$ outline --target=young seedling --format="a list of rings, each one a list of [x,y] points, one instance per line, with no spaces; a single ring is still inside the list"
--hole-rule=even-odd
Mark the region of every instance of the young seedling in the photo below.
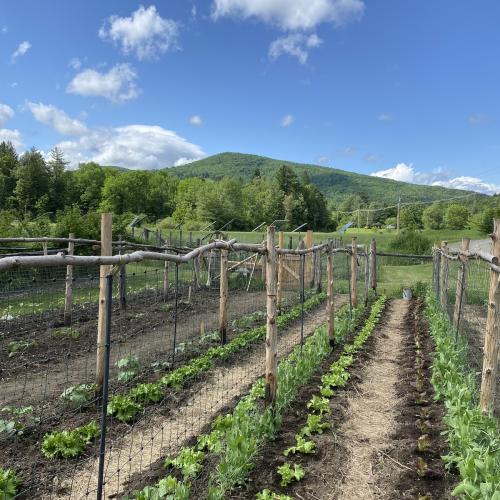
[[[322,434],[324,430],[330,428],[330,424],[322,421],[322,415],[310,414],[307,417],[307,423],[300,431],[300,436],[310,436],[313,434]]]
[[[60,397],[61,399],[78,407],[83,406],[90,402],[93,399],[96,388],[96,384],[80,384],[75,386],[72,386],[64,390]]]
[[[307,408],[311,409],[321,414],[326,414],[330,413],[329,401],[327,398],[321,397],[315,394],[307,404]]]
[[[123,382],[128,382],[134,378],[137,374],[140,368],[140,364],[138,359],[135,355],[131,355],[121,359],[116,362],[116,365],[119,370],[118,377],[118,381]]]
[[[284,455],[287,456],[290,454],[302,453],[305,454],[311,454],[315,453],[316,446],[315,442],[311,440],[307,440],[298,433],[295,437],[296,441],[296,445],[288,448],[284,451]]]
[[[10,469],[6,469],[0,468],[0,499],[5,500],[12,500],[16,497],[18,486],[20,485],[20,481],[17,477],[14,471]]]
[[[286,463],[276,469],[278,473],[281,477],[281,483],[280,481],[281,486],[285,487],[293,481],[299,481],[305,476],[305,472],[300,464],[293,464],[293,470],[289,463]]]
[[[264,489],[264,490],[256,494],[256,499],[259,500],[293,500],[293,498],[287,495],[277,493],[273,492],[268,489]]]
[[[33,411],[33,406],[23,407],[16,407],[8,406],[1,408],[0,413],[10,414],[10,419],[6,420],[4,419],[0,419],[0,433],[5,433],[7,437],[18,436],[22,435],[26,426],[38,423],[40,419],[32,415]]]
[[[192,447],[187,447],[182,449],[176,458],[167,458],[164,463],[164,468],[173,467],[179,469],[185,479],[195,477],[202,470],[202,464],[205,454],[201,451],[197,451]]]
[[[19,354],[22,354],[30,347],[31,343],[26,341],[10,341],[7,347],[8,355],[8,357],[11,358]]]
[[[128,422],[134,418],[141,410],[142,408],[140,404],[134,402],[130,396],[119,395],[115,395],[110,398],[107,409],[107,414],[115,417],[119,420],[123,422]]]

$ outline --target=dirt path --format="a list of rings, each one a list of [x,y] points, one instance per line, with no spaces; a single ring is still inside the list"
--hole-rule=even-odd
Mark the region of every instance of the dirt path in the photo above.
[[[149,469],[149,465],[170,454],[175,454],[187,440],[199,434],[213,420],[214,416],[243,394],[254,381],[263,374],[264,364],[264,343],[242,356],[239,362],[227,367],[220,367],[214,370],[202,381],[194,394],[174,412],[168,415],[163,415],[159,412],[150,415],[134,425],[130,432],[117,441],[107,450],[105,472],[105,497],[121,496],[124,492],[124,485],[133,476],[145,472]],[[92,496],[97,486],[97,461],[92,459],[78,467],[73,476],[70,491],[63,491],[57,496],[51,495],[50,498],[79,498]],[[280,359],[285,356],[299,343],[301,331],[300,321],[287,330],[278,332],[278,353]],[[326,320],[324,307],[320,306],[316,311],[306,317],[304,328],[305,335],[309,335]],[[336,298],[336,306],[340,307],[345,302],[345,298]]]
[[[349,452],[349,459],[342,472],[344,479],[341,485],[339,494],[336,498],[343,500],[394,499],[391,485],[380,479],[384,476],[384,462],[388,460],[383,451],[391,447],[391,435],[397,426],[397,409],[398,397],[396,388],[400,375],[401,368],[399,361],[403,339],[403,332],[407,326],[407,316],[410,302],[401,300],[394,300],[389,303],[383,325],[378,331],[373,355],[368,363],[363,380],[349,399],[346,419],[339,431]]]

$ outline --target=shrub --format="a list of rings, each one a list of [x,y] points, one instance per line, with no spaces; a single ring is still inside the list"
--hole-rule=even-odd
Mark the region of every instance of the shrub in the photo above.
[[[393,252],[399,253],[416,254],[421,255],[430,253],[432,248],[432,241],[426,237],[422,233],[412,230],[410,231],[405,231],[401,233],[392,240],[389,246],[389,250]]]

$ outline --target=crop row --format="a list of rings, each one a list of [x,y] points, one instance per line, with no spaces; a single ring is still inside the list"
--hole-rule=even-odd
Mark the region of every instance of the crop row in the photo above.
[[[264,392],[264,379],[259,379],[247,395],[242,398],[232,413],[218,416],[212,424],[212,429],[210,433],[199,436],[196,446],[183,448],[175,458],[169,457],[165,462],[169,475],[153,486],[148,486],[132,495],[135,500],[149,500],[159,498],[174,498],[184,499],[189,497],[192,479],[200,473],[207,455],[211,455],[218,465],[210,476],[207,495],[209,499],[220,499],[235,485],[243,482],[251,468],[260,444],[266,439],[272,438],[281,426],[284,409],[296,398],[301,386],[309,380],[323,359],[327,357],[331,351],[325,328],[321,327],[305,341],[303,348],[296,347],[288,357],[279,364],[278,375],[280,380],[275,409],[265,408],[263,404]],[[361,316],[363,309],[358,307],[350,314],[348,308],[344,306],[337,314],[336,340],[339,341],[355,328]],[[307,432],[313,433],[322,424],[313,418],[308,421],[309,426]],[[175,468],[180,479],[173,476]]]
[[[433,360],[431,381],[435,391],[436,398],[446,406],[446,414],[444,418],[447,428],[445,435],[449,444],[450,452],[443,458],[448,467],[456,467],[460,473],[461,481],[453,491],[453,495],[463,498],[476,500],[500,500],[500,434],[496,420],[491,416],[483,415],[477,403],[477,392],[474,374],[469,370],[466,357],[467,343],[466,338],[460,335],[456,339],[456,331],[452,326],[446,313],[442,311],[433,293],[429,291],[426,297],[426,313],[430,326],[430,332],[436,346]]]

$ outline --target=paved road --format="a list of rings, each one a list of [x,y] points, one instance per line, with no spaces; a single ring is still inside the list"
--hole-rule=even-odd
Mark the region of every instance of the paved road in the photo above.
[[[491,252],[491,240],[489,239],[483,239],[481,240],[471,240],[470,243],[470,247],[469,247],[471,251],[478,250],[489,253]],[[456,250],[460,248],[461,243],[458,242],[450,244],[450,249]]]

